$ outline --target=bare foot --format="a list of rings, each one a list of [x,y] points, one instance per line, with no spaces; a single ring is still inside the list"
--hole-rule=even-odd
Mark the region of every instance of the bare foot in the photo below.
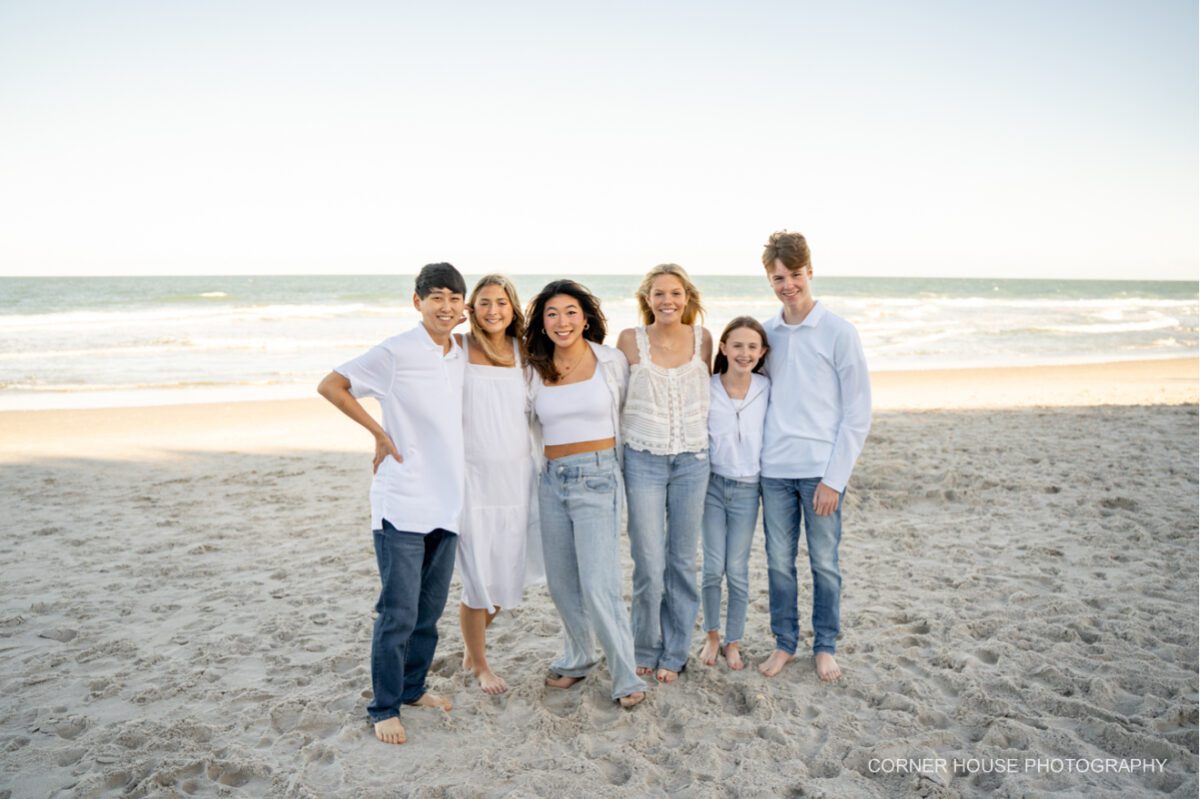
[[[429,692],[425,692],[420,698],[410,704],[420,707],[433,707],[447,712],[451,710],[453,705],[449,698]]]
[[[582,681],[585,677],[576,677],[561,675],[551,672],[549,676],[545,679],[545,685],[549,687],[560,689],[567,689]]]
[[[619,698],[618,702],[622,708],[629,709],[641,703],[645,698],[645,692],[639,691]]]
[[[815,655],[815,665],[817,676],[822,682],[831,683],[838,681],[842,677],[842,673],[833,655],[825,652],[820,652]]]
[[[463,654],[462,667],[464,671],[468,671],[473,672],[474,670],[473,665],[473,661],[468,651]]]
[[[709,633],[699,655],[699,659],[701,663],[707,666],[712,666],[716,664],[720,649],[719,636],[715,631]]]
[[[374,727],[376,738],[385,743],[394,744],[401,744],[405,743],[407,739],[405,730],[398,717],[392,717],[375,723]]]
[[[491,695],[498,695],[507,691],[508,687],[505,681],[500,677],[495,674],[489,669],[482,669],[476,676],[484,693]]]
[[[636,669],[637,676],[642,677],[651,675],[654,671],[653,667],[648,667],[638,666]]]
[[[736,642],[724,645],[723,652],[730,669],[735,671],[744,669],[744,663],[741,657],[739,644]]]
[[[664,668],[659,668],[656,673],[655,677],[658,682],[665,684],[670,684],[676,681],[680,673]]]
[[[795,659],[795,655],[777,649],[769,656],[767,660],[760,664],[758,668],[761,674],[767,677],[773,677],[779,674],[787,663]]]

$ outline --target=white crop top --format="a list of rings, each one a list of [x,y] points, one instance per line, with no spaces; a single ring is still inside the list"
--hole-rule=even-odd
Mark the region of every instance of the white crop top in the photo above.
[[[661,367],[652,362],[645,327],[634,328],[640,362],[632,365],[622,421],[625,444],[634,449],[657,455],[672,455],[688,452],[705,452],[708,448],[707,420],[710,400],[709,372],[702,356],[702,328],[694,325],[693,357],[686,363],[674,368]]]
[[[597,363],[593,377],[582,382],[559,386],[543,385],[535,396],[534,409],[543,429],[543,444],[549,446],[599,440],[615,437],[611,409],[612,400],[609,389],[603,377],[601,364]]]

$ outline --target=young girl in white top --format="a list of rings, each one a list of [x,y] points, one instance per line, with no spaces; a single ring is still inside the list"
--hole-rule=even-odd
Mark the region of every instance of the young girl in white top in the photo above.
[[[759,509],[759,476],[765,416],[768,404],[770,381],[761,373],[768,348],[765,332],[757,320],[745,315],[731,320],[722,333],[710,383],[711,393],[708,427],[711,473],[704,505],[703,526],[704,553],[702,587],[704,622],[707,637],[700,654],[701,663],[712,666],[723,653],[730,668],[739,671],[744,665],[739,649],[744,629],[748,598],[748,560]],[[727,579],[729,592],[727,608],[725,647],[721,647],[720,626],[722,576]]]
[[[649,271],[638,289],[637,297],[645,326],[622,331],[616,344],[631,364],[629,387],[621,421],[625,447],[624,469],[631,553],[634,560],[632,618],[635,651],[639,675],[653,674],[660,683],[672,683],[686,666],[700,598],[696,583],[695,558],[709,469],[706,427],[712,343],[710,334],[699,323],[702,312],[699,292],[681,266],[665,263]]]
[[[463,588],[459,611],[465,650],[463,666],[474,673],[484,693],[499,694],[507,690],[506,682],[491,670],[485,654],[485,631],[502,608],[513,608],[521,603],[526,574],[527,524],[534,469],[525,414],[526,388],[519,343],[525,328],[514,285],[503,275],[487,275],[476,284],[468,300],[471,332],[462,339],[468,358],[463,393],[466,490],[458,544],[458,565]]]

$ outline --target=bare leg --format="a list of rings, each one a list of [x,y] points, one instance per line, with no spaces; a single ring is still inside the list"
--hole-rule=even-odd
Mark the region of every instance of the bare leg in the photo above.
[[[822,682],[831,683],[838,681],[842,677],[842,673],[833,655],[825,652],[820,652],[815,655],[815,665],[817,676]]]
[[[490,612],[486,609],[475,609],[460,603],[459,614],[465,649],[464,668],[469,668],[477,678],[483,691],[490,695],[497,695],[507,690],[507,685],[504,680],[493,673],[488,665],[486,657],[486,629],[490,621],[498,611]]]
[[[720,635],[718,630],[709,630],[707,634],[706,640],[699,655],[699,659],[705,666],[712,666],[716,664],[720,648]]]
[[[795,655],[776,649],[759,667],[760,673],[767,677],[774,677],[790,662],[795,659]]]
[[[379,722],[374,725],[375,733],[377,739],[385,743],[394,744],[401,744],[405,743],[407,739],[405,730],[400,721],[399,717],[392,717]]]

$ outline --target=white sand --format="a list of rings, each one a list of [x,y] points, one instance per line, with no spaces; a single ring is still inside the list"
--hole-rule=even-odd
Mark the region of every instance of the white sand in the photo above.
[[[1195,796],[1197,792],[1197,418],[1193,361],[1183,404],[880,412],[852,483],[844,520],[842,684],[822,686],[802,658],[773,680],[698,664],[631,713],[611,704],[603,671],[569,692],[545,690],[540,683],[558,645],[559,623],[544,589],[532,591],[524,607],[500,616],[489,636],[493,664],[513,688],[501,698],[488,698],[457,668],[462,650],[452,599],[430,683],[456,701],[454,712],[405,711],[411,743],[395,748],[375,742],[365,718],[371,614],[377,583],[366,500],[370,468],[365,436],[320,401],[0,415],[0,664],[0,796],[629,796]],[[1016,774],[877,774],[874,758],[1017,759]],[[1042,372],[1030,384],[1019,374],[993,370],[962,385],[990,396],[1048,396],[1053,404],[1092,404]],[[761,532],[754,545],[746,652],[752,667],[771,651]],[[1025,759],[1166,759],[1162,773],[1038,773]],[[956,401],[942,379],[904,405]],[[1149,382],[1115,398],[1146,403]],[[801,561],[801,609],[806,619],[811,595]]]

